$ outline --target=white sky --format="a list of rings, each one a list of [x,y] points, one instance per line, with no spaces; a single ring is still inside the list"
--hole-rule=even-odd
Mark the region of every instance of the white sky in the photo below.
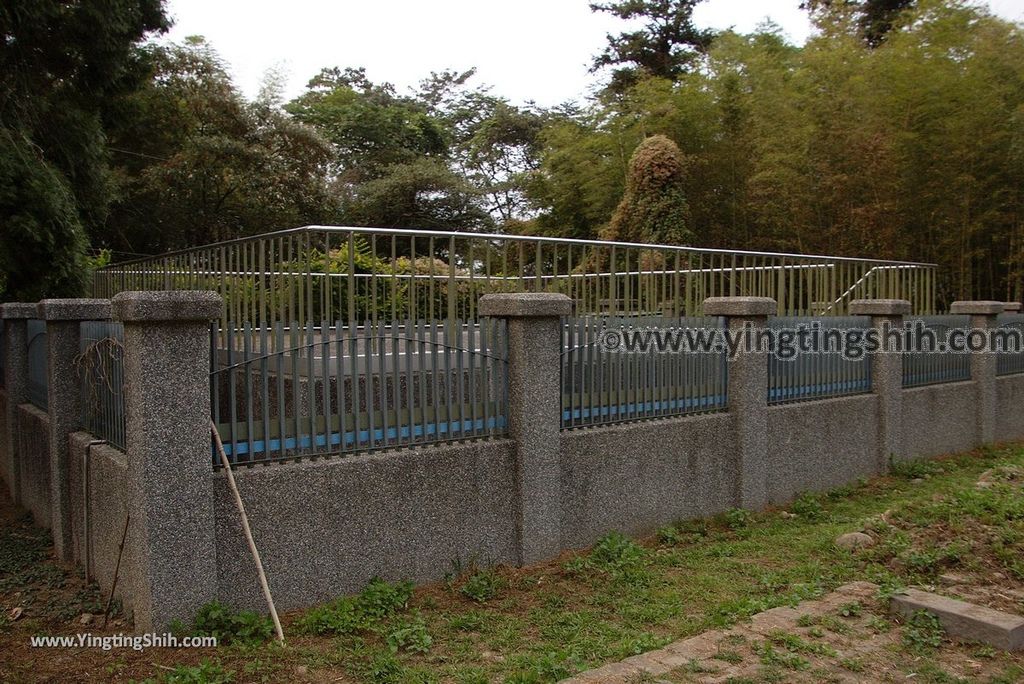
[[[436,70],[478,68],[476,83],[494,86],[492,92],[520,103],[531,99],[546,107],[584,96],[596,79],[586,71],[592,56],[604,48],[605,34],[621,32],[626,24],[605,13],[592,13],[585,0],[290,0],[168,0],[168,11],[176,23],[166,38],[177,42],[190,35],[204,35],[229,66],[236,83],[249,98],[256,94],[266,69],[282,66],[289,77],[285,95],[290,98],[302,92],[307,81],[323,67],[365,66],[370,80],[392,82],[403,91]],[[805,41],[810,29],[806,13],[798,9],[801,0],[709,0],[697,6],[694,17],[699,26],[748,32],[770,16],[796,44]],[[998,15],[1024,22],[1024,0],[986,0]]]

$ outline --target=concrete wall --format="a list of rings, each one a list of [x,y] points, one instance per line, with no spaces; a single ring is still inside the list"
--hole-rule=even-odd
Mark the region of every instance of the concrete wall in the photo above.
[[[36,524],[49,529],[51,525],[50,450],[49,437],[49,419],[46,413],[30,404],[21,404],[17,411],[17,424],[21,473],[21,505],[32,513]]]
[[[714,514],[734,506],[734,470],[735,432],[733,416],[724,413],[566,431],[560,436],[561,483],[562,549],[586,548],[613,529],[637,536],[652,532],[659,526],[680,520]]]
[[[997,406],[996,439],[1000,441],[1007,441],[1024,439],[1024,374],[997,377]]]
[[[768,407],[767,491],[770,504],[784,504],[805,491],[820,492],[854,482],[858,479],[879,474],[877,466],[878,396],[861,395]]]
[[[76,432],[69,437],[70,499],[74,561],[98,584],[106,596],[113,584],[120,542],[124,533],[127,512],[128,470],[127,455],[105,444],[92,444],[96,439],[87,432]],[[118,573],[116,598],[121,601],[126,611],[130,611],[135,582],[135,551],[137,540],[132,539],[130,528]]]
[[[980,445],[975,409],[975,382],[967,381],[907,389],[903,390],[902,402],[903,408],[902,426],[903,430],[901,457],[905,460],[930,457],[970,450]],[[1019,405],[1001,405],[1002,413],[1019,412]]]
[[[7,393],[4,388],[0,387],[0,480],[9,493],[11,491],[10,484],[11,473],[13,472],[13,468],[11,460],[11,454],[8,453],[8,442],[6,435],[8,429],[6,420],[8,400]]]
[[[419,581],[439,580],[459,562],[506,563],[513,561],[513,443],[509,440],[494,440],[238,470],[235,475],[279,610],[308,606],[361,590],[375,575],[389,580],[408,579]],[[229,604],[256,609],[264,608],[253,563],[241,528],[239,515],[223,473],[213,475],[219,598]]]

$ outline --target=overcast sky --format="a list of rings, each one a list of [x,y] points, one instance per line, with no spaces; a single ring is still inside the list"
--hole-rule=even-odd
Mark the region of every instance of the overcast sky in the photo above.
[[[289,78],[285,96],[299,95],[308,80],[324,66],[365,66],[372,81],[389,81],[403,90],[436,70],[478,68],[477,83],[491,85],[494,93],[520,103],[531,99],[546,107],[584,96],[595,80],[586,70],[591,57],[603,48],[606,33],[622,31],[624,23],[608,15],[591,13],[585,0],[228,0],[169,0],[168,7],[175,24],[166,39],[178,42],[190,35],[204,35],[227,63],[236,82],[248,97],[254,96],[267,69],[282,66]],[[694,18],[700,26],[749,32],[767,18],[780,25],[793,42],[803,43],[810,29],[806,13],[797,9],[801,0],[708,0],[697,7]],[[989,0],[988,4],[1001,16],[1024,22],[1024,0]]]

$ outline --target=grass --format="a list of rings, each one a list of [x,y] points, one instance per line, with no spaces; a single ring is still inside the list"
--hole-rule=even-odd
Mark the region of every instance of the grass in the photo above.
[[[194,654],[173,681],[188,681],[195,667],[204,667],[222,681],[276,681],[299,667],[329,679],[356,682],[507,682],[518,684],[549,682],[711,629],[728,627],[766,609],[818,597],[855,578],[877,582],[887,593],[911,584],[933,582],[940,572],[1001,572],[1016,581],[1024,579],[1024,500],[1017,483],[997,479],[988,489],[974,487],[984,470],[1024,466],[1024,448],[986,449],[934,462],[899,465],[892,476],[850,486],[832,493],[800,496],[788,510],[793,513],[729,511],[713,518],[666,526],[650,539],[636,540],[613,532],[586,553],[567,554],[555,562],[527,569],[471,568],[443,583],[415,590],[407,583],[372,582],[361,594],[284,617],[288,646],[242,644],[207,654]],[[812,640],[818,635],[845,633],[857,619],[879,634],[890,627],[867,613],[860,604],[848,604],[831,616],[807,619],[808,636],[777,634],[770,639],[746,645],[749,663],[760,659],[763,681],[785,681],[796,672],[812,677],[807,661],[827,652]],[[849,531],[866,531],[878,542],[855,553],[836,548],[834,538]],[[935,641],[935,631],[922,622],[907,645],[925,653]],[[741,645],[720,649],[716,662],[723,666],[742,657]],[[849,674],[864,666],[857,660],[834,661]],[[247,617],[239,627],[246,635],[264,628]],[[168,673],[153,672],[156,678],[172,682]]]

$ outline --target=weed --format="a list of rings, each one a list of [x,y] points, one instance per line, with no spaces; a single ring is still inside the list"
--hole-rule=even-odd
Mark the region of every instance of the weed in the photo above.
[[[760,660],[763,665],[770,666],[779,666],[793,670],[804,670],[810,668],[810,662],[798,654],[789,652],[781,652],[775,649],[773,645],[768,640],[752,645],[753,650],[760,656]]]
[[[479,603],[485,603],[495,597],[504,586],[504,582],[493,569],[478,570],[469,577],[460,590],[463,596]]]
[[[892,461],[890,465],[890,472],[893,476],[911,480],[942,473],[943,471],[942,467],[938,464],[928,460],[921,459],[912,461]]]
[[[204,659],[198,666],[179,665],[159,679],[162,684],[231,684],[234,680],[233,672],[225,671],[220,665]],[[143,684],[155,682],[151,679],[143,681]]]
[[[859,673],[864,672],[865,666],[862,660],[855,658],[848,658],[840,659],[839,664],[842,668],[855,673]]]
[[[853,602],[847,603],[840,606],[837,612],[841,616],[845,618],[859,617],[863,611],[863,606],[858,600]]]
[[[403,666],[398,660],[393,653],[387,652],[382,652],[375,656],[366,667],[363,673],[365,677],[365,681],[375,684],[395,684],[401,680],[404,670]]]
[[[269,618],[251,611],[235,611],[214,600],[202,607],[196,617],[193,626],[195,635],[216,637],[219,644],[255,645],[267,641],[273,635],[273,624]]]
[[[792,512],[799,516],[808,520],[817,521],[825,517],[825,511],[818,497],[808,493],[804,493],[797,497],[790,507]]]
[[[425,622],[418,614],[413,619],[401,621],[388,632],[386,639],[388,646],[395,652],[402,650],[414,653],[428,653],[433,640],[428,632]]]
[[[406,609],[412,594],[412,584],[407,582],[391,584],[379,579],[375,579],[356,597],[344,597],[333,602],[308,611],[296,624],[303,631],[314,634],[348,634],[373,628],[382,620],[396,613]]]
[[[725,523],[729,529],[736,531],[745,529],[749,524],[751,519],[751,515],[749,511],[742,509],[734,509],[727,510],[724,515]]]
[[[904,645],[912,652],[920,654],[927,653],[937,648],[941,645],[943,630],[937,616],[927,611],[919,610],[912,614],[904,631],[903,640]]]

